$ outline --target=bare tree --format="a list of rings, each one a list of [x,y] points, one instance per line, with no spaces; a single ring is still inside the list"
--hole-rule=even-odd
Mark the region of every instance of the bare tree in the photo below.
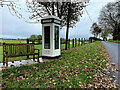
[[[118,40],[116,39],[120,40],[120,12],[119,14],[120,10],[120,1],[116,2],[111,2],[107,4],[107,5],[103,7],[100,13],[99,20],[99,26],[104,30],[107,26],[107,31],[108,29],[111,35],[112,35],[114,40]]]
[[[35,1],[31,3],[28,3],[28,11],[31,13],[33,13],[31,17],[29,18],[34,19],[36,19],[34,20],[40,21],[41,18],[47,15],[53,15],[57,16],[61,19],[62,23],[62,25],[60,26],[65,27],[63,26],[67,27],[66,32],[66,48],[64,49],[67,49],[67,44],[69,32],[69,28],[74,26],[80,19],[81,16],[82,18],[83,10],[82,12],[83,8],[88,4],[85,2],[78,2],[74,3],[70,2],[38,2],[36,1],[35,3]]]
[[[49,2],[50,1],[48,0],[48,2],[40,2],[39,0],[34,0],[31,2],[26,2],[27,9],[26,11],[32,14],[29,18],[29,19],[34,21],[31,23],[40,23],[42,17],[43,18],[44,16],[53,15],[58,16],[61,20],[62,21],[62,25],[60,26],[65,27],[63,26],[67,27],[66,32],[66,50],[67,48],[67,44],[69,32],[69,28],[75,26],[75,24],[80,20],[80,16],[81,18],[83,13],[83,9],[87,4],[87,2],[73,2],[75,3],[69,2],[61,2],[63,1],[57,2]],[[13,8],[14,2],[9,2],[12,4],[8,5],[8,9],[10,5],[12,6],[10,11],[13,11],[14,14],[20,18],[23,18],[26,22],[30,22],[28,21],[24,18],[22,14],[20,14],[18,10],[17,11],[16,6],[14,7]]]
[[[101,37],[104,39],[102,40],[108,39],[106,38],[110,35],[109,34],[108,30],[104,30],[101,34]]]
[[[102,31],[101,28],[96,24],[98,23],[93,23],[91,27],[91,30],[90,31],[94,36],[95,37],[97,38],[98,34],[102,33],[100,32]],[[100,39],[100,34],[99,36]]]

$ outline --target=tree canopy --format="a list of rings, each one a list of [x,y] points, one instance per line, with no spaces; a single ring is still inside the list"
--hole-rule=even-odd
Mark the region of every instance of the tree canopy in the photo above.
[[[62,22],[62,26],[61,24],[62,27],[67,26],[67,20],[68,14],[70,14],[69,17],[69,21],[70,27],[72,27],[79,21],[81,16],[82,16],[83,12],[83,10],[82,12],[83,8],[88,4],[85,2],[78,2],[74,3],[70,2],[38,2],[38,0],[34,0],[33,2],[26,2],[27,4],[27,11],[32,14],[29,18],[33,20],[36,20],[36,22],[40,22],[41,21],[41,17],[42,18],[45,16],[52,15],[56,16],[60,18]]]
[[[97,38],[98,34],[102,33],[101,32],[101,28],[96,24],[98,23],[93,23],[91,27],[91,30],[90,31],[94,36],[95,37]]]
[[[107,4],[107,5],[103,7],[100,13],[99,20],[99,25],[102,29],[103,30],[108,30],[108,32],[112,35],[114,40],[118,40],[116,39],[120,40],[120,1],[116,2],[111,2]]]
[[[35,41],[38,41],[38,43],[41,43],[42,37],[42,35],[31,35],[28,39],[33,43],[35,43]]]
[[[65,26],[67,27],[66,32],[66,48],[64,49],[67,49],[67,44],[69,32],[69,28],[75,26],[75,24],[80,20],[80,16],[81,18],[83,13],[83,8],[86,7],[87,3],[85,2],[73,2],[75,3],[69,2],[40,2],[37,0],[32,1],[34,2],[29,3],[29,2],[27,3],[28,11],[28,12],[32,13],[32,16],[29,18],[37,21],[35,22],[40,22],[40,19],[45,16],[52,15],[56,16],[60,18],[62,22],[61,26],[63,27]]]
[[[26,3],[27,9],[26,11],[32,14],[29,18],[29,19],[35,21],[32,23],[40,23],[42,17],[43,18],[45,16],[52,15],[56,16],[60,18],[62,22],[61,26],[64,27],[64,26],[67,27],[66,32],[66,50],[67,48],[67,44],[69,32],[69,28],[75,26],[75,24],[80,20],[80,16],[81,18],[83,14],[83,8],[86,7],[86,6],[89,1],[89,0],[82,1],[78,2],[71,2],[71,0],[67,2],[67,1],[65,2],[61,0],[56,1],[58,2],[53,2],[50,0],[49,0],[46,2],[42,2],[39,0],[32,0],[32,2],[28,2],[28,0]],[[12,9],[16,15],[17,16],[20,18],[24,18],[22,14],[19,13],[15,7],[16,4],[12,3],[10,4]],[[27,20],[26,22],[28,22]],[[9,8],[9,5],[8,6]]]

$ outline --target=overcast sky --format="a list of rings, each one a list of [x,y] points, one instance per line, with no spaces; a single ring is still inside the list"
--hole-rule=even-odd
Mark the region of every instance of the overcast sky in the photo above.
[[[4,7],[0,9],[0,14],[1,12],[2,17],[0,17],[0,26],[1,24],[0,29],[1,30],[0,33],[2,30],[2,35],[0,35],[0,39],[1,37],[6,38],[26,38],[33,34],[39,35],[40,34],[41,36],[42,29],[41,24],[31,24],[27,23],[15,16],[12,16],[7,7]],[[91,35],[90,30],[90,28],[93,22],[97,22],[98,21],[99,13],[102,7],[106,5],[106,4],[111,1],[109,0],[103,0],[105,1],[101,0],[102,1],[98,0],[90,0],[90,1],[87,7],[86,8],[92,20],[92,22],[89,18],[86,12],[84,11],[83,17],[80,20],[76,25],[75,27],[70,29],[69,36],[69,38],[76,38],[83,37],[88,38],[94,35]],[[61,33],[61,37],[65,38],[65,34],[66,30],[65,28],[59,33]],[[24,15],[27,13],[23,12]],[[1,11],[2,9],[2,12]]]

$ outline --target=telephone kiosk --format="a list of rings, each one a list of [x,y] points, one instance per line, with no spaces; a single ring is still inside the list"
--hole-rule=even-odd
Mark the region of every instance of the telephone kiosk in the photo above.
[[[61,49],[60,45],[61,47],[60,42],[60,31],[61,21],[58,17],[54,16],[46,16],[48,17],[44,17],[41,21],[42,25],[42,57],[54,58],[57,57],[61,56]]]

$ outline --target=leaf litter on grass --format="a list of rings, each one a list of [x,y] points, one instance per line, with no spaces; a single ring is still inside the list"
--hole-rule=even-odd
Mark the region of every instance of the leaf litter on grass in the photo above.
[[[66,51],[62,51],[62,55],[60,58],[51,60],[47,60],[46,62],[38,64],[35,64],[28,66],[15,67],[8,69],[3,70],[2,83],[2,87],[8,87],[8,88],[12,86],[12,87],[29,88],[29,87],[33,88],[37,87],[38,88],[49,88],[47,87],[54,88],[64,88],[62,87],[69,88],[101,88],[105,87],[115,88],[116,86],[115,82],[112,82],[113,79],[107,73],[110,63],[108,59],[108,55],[103,45],[99,42],[94,42],[96,43],[89,44],[71,49]]]

